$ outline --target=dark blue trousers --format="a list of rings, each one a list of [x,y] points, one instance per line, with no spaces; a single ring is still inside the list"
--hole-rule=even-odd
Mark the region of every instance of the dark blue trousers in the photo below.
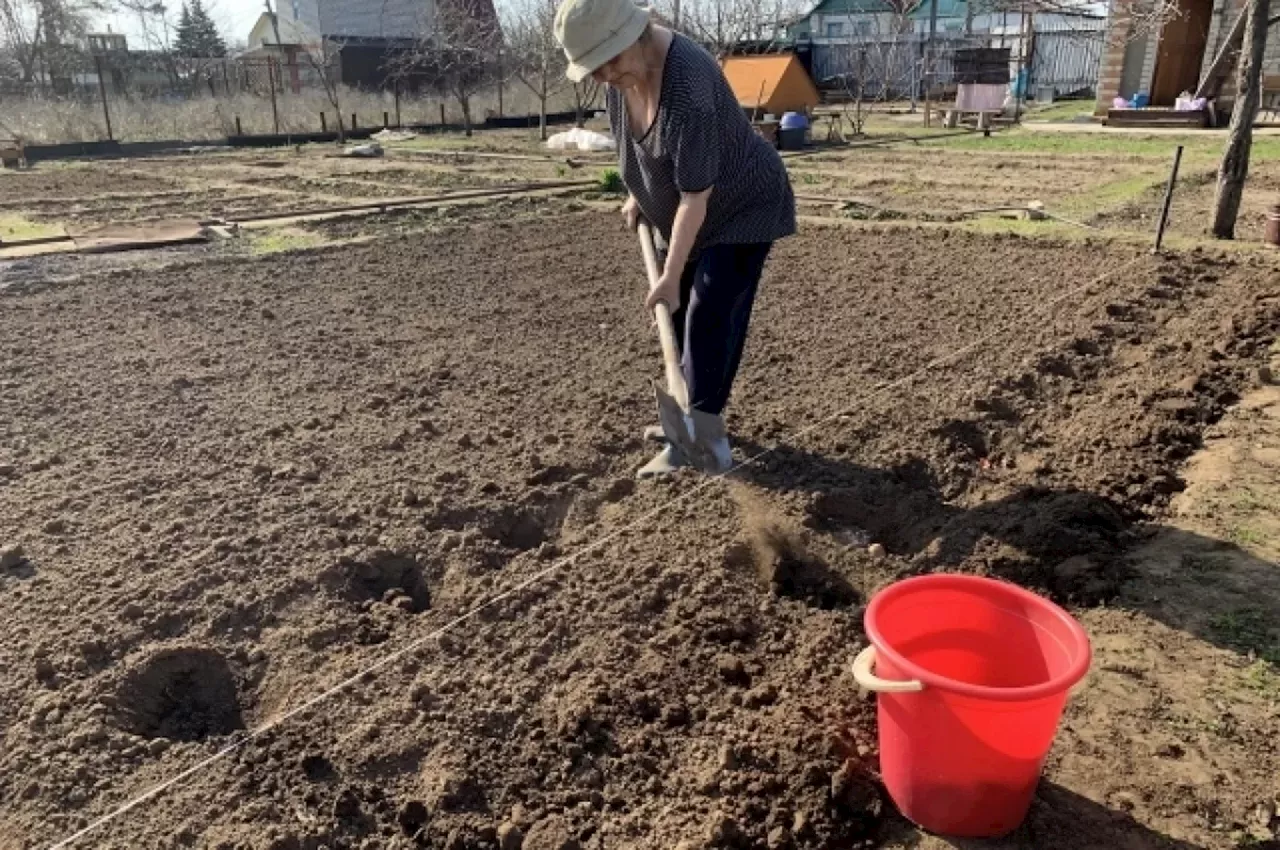
[[[726,405],[742,357],[751,313],[761,275],[772,243],[716,245],[705,249],[687,264],[681,279],[681,306],[672,317],[680,345],[683,371],[688,387],[692,406],[705,413],[720,414]]]

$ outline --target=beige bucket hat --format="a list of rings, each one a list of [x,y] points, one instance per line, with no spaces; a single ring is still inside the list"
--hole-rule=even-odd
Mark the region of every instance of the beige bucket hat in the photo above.
[[[649,13],[631,0],[562,0],[555,17],[555,36],[569,61],[566,75],[574,83],[581,81],[636,42],[649,22]]]

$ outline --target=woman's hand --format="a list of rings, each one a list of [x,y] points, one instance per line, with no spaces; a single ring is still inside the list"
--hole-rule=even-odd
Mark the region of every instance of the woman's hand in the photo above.
[[[659,302],[665,302],[672,313],[676,312],[680,305],[680,276],[664,272],[656,284],[650,289],[645,303],[648,310],[653,311]]]
[[[628,196],[627,200],[623,203],[622,211],[628,230],[633,231],[637,229],[639,220],[640,212],[638,204],[634,196]]]

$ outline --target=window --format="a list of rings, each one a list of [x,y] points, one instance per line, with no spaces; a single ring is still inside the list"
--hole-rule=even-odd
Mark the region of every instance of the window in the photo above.
[[[855,30],[856,35],[865,37],[870,35],[872,30],[872,21],[862,20],[857,22],[856,21]]]
[[[843,23],[826,23],[826,38],[840,38],[843,34]]]

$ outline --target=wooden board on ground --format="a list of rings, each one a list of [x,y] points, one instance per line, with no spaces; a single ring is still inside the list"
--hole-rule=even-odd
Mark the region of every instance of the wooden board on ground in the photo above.
[[[142,224],[123,224],[109,225],[80,232],[73,232],[69,234],[79,252],[88,253],[100,253],[207,241],[208,235],[205,228],[195,219],[175,219]]]
[[[1156,109],[1110,109],[1104,123],[1108,126],[1153,127],[1163,127],[1167,126],[1205,128],[1211,125],[1209,110],[1187,110],[1183,111]]]

